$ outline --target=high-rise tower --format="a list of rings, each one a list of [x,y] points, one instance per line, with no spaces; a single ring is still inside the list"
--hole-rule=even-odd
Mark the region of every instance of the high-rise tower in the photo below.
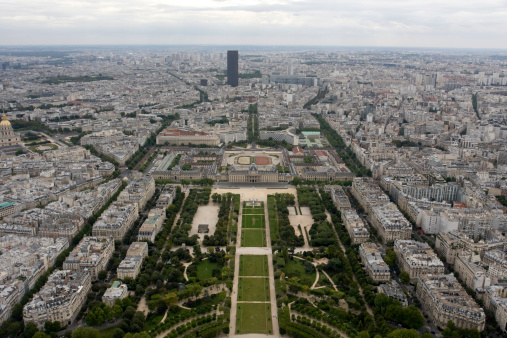
[[[228,84],[233,87],[237,87],[238,85],[238,62],[239,58],[237,50],[229,50],[231,51],[227,51],[227,84]]]

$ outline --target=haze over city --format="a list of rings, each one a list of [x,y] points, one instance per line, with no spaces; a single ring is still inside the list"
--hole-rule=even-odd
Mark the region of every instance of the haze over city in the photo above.
[[[0,3],[0,19],[2,23],[0,45],[81,45],[140,44],[285,45],[429,47],[448,48],[486,48],[507,49],[507,2],[499,0],[472,1],[404,0],[374,1],[317,0],[295,1],[224,0],[160,1],[151,0],[141,1],[58,1],[11,0]]]

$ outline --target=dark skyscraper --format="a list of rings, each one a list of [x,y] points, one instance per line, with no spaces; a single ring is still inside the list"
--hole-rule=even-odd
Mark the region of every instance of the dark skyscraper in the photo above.
[[[230,86],[234,87],[238,86],[238,61],[239,57],[238,55],[238,51],[228,51],[227,54],[227,82]]]

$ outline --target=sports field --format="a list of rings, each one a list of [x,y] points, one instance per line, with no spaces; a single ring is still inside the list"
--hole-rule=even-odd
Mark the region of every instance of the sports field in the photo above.
[[[261,229],[242,229],[241,236],[241,245],[244,247],[265,247],[266,245],[266,241],[265,230]]]
[[[255,164],[260,165],[267,165],[272,163],[271,158],[264,156],[256,156],[255,159]]]
[[[242,165],[247,165],[251,164],[251,157],[247,156],[244,156],[237,158],[237,164]]]
[[[268,278],[239,278],[238,293],[238,301],[269,301],[269,282]]]
[[[236,328],[236,334],[243,334],[254,333],[265,334],[272,334],[271,311],[271,307],[270,303],[238,303],[237,307]]]
[[[243,215],[242,218],[242,228],[265,228],[265,219],[264,215]]]
[[[266,255],[241,255],[240,260],[240,267],[239,276],[268,276],[268,264]]]

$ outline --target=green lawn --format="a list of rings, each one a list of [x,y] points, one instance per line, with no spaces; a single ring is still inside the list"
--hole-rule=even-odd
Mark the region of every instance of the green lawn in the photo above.
[[[265,247],[266,245],[266,241],[265,230],[257,229],[242,229],[241,236],[241,245],[244,247]]]
[[[264,215],[243,215],[242,218],[242,227],[245,228],[265,228],[265,219]]]
[[[288,262],[283,269],[283,272],[290,278],[295,277],[299,279],[300,283],[309,286],[313,285],[316,278],[316,273],[315,268],[312,273],[306,273],[304,265],[306,262],[298,259],[294,259],[288,261]]]
[[[258,208],[245,208],[242,210],[242,214],[245,215],[249,215],[247,214],[253,215],[251,214],[263,215],[264,213],[264,209]]]
[[[217,263],[213,263],[208,260],[202,260],[197,266],[197,276],[200,280],[204,280],[212,278],[212,271],[218,267]]]
[[[269,282],[268,278],[239,278],[238,293],[238,301],[269,301],[269,295],[270,294],[269,287]]]
[[[238,303],[237,308],[236,331],[237,334],[259,333],[260,334],[272,334],[271,312],[270,303]]]
[[[266,255],[241,255],[240,260],[240,276],[268,276],[268,264]]]

